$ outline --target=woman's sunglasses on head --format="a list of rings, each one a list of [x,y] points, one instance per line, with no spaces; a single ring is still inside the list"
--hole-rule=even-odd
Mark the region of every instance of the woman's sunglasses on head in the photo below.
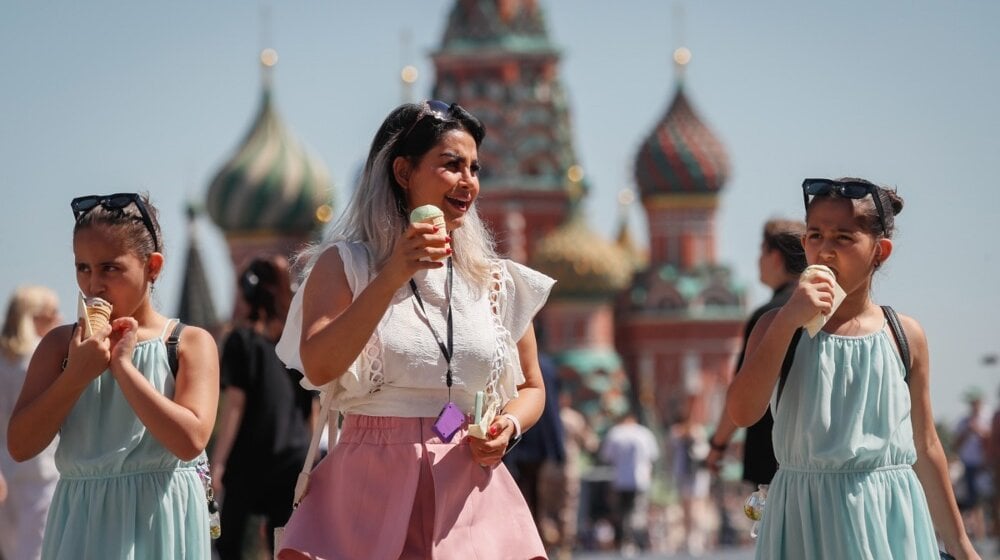
[[[819,178],[806,178],[802,184],[805,207],[808,212],[811,196],[824,196],[834,193],[842,197],[850,199],[860,199],[870,195],[874,203],[883,235],[887,234],[884,209],[876,186],[871,184],[857,181],[841,181]]]
[[[413,123],[400,138],[405,140],[425,117],[431,116],[441,121],[449,120],[452,107],[454,106],[439,100],[428,100],[423,103],[421,110]]]
[[[142,222],[152,237],[155,251],[159,251],[159,244],[157,235],[147,208],[141,196],[136,193],[118,193],[109,195],[90,195],[74,198],[71,202],[71,207],[75,219],[78,223],[85,215],[98,206],[111,210],[120,210],[132,204],[139,210]]]

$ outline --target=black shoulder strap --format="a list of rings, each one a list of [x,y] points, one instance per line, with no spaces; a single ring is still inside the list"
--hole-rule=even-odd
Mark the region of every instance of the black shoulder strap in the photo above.
[[[780,377],[777,392],[775,407],[776,409],[781,398],[795,355],[795,350],[804,330],[803,328],[797,328],[791,339],[782,364]]]
[[[185,326],[182,322],[178,321],[171,333],[166,340],[166,346],[168,361],[172,375],[176,378],[179,366],[178,359],[178,346],[181,332]]]
[[[895,337],[899,347],[900,353],[904,366],[904,381],[908,384],[910,376],[911,358],[908,340],[897,314],[892,307],[885,305],[881,307],[892,332]]]

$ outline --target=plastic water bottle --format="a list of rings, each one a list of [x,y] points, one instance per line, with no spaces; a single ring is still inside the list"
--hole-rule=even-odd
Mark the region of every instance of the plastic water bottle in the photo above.
[[[746,500],[744,506],[744,512],[746,516],[754,522],[751,528],[750,534],[751,538],[757,539],[759,532],[759,525],[765,509],[768,486],[767,484],[760,484],[757,491],[753,492]]]

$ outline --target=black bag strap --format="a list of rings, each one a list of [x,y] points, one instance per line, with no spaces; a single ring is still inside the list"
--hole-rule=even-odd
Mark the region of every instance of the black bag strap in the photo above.
[[[798,343],[801,338],[804,328],[797,328],[791,339],[782,364],[775,405],[775,410],[780,401],[784,388],[788,376],[795,357],[795,351]]]
[[[904,381],[908,384],[910,379],[911,357],[907,338],[897,314],[891,306],[883,305],[881,307],[899,347],[900,353],[904,366]]]
[[[169,366],[172,374],[176,378],[179,366],[178,353],[178,346],[181,332],[186,325],[179,320],[165,342]]]

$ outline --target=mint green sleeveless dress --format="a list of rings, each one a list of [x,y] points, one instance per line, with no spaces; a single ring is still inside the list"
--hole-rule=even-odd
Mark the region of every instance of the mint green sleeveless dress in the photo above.
[[[181,461],[156,440],[140,421],[120,390],[111,372],[107,370],[89,384],[67,417],[61,429],[55,460],[60,476],[49,512],[44,539],[42,559],[47,560],[114,559],[145,560],[211,559],[208,513],[204,488],[194,467],[197,461]],[[174,391],[174,381],[167,359],[166,347],[162,337],[139,342],[133,354],[133,363],[157,390],[171,397]]]
[[[923,489],[912,467],[916,458],[910,414],[910,399],[902,362],[890,333],[885,326],[877,332],[859,337],[836,336],[820,331],[814,339],[802,335],[776,414],[772,436],[779,468],[770,485],[756,552],[756,559],[779,560],[862,559],[930,560],[939,558],[937,543]]]

